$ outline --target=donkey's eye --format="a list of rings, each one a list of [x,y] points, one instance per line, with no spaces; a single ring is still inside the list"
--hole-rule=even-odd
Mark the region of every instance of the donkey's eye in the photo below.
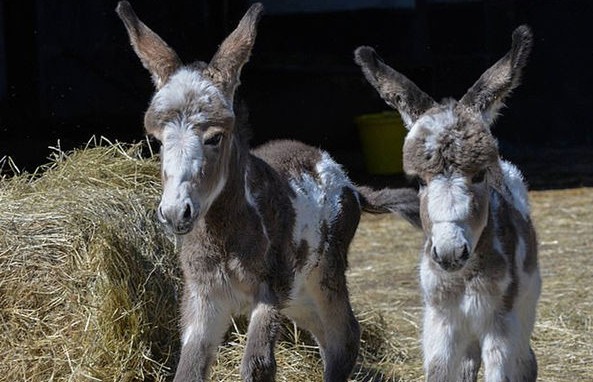
[[[474,174],[474,175],[471,180],[472,183],[475,184],[483,182],[485,177],[486,172],[484,170]]]
[[[223,135],[222,131],[221,133],[217,133],[205,139],[204,142],[205,145],[214,146],[215,146],[219,145],[222,139]]]

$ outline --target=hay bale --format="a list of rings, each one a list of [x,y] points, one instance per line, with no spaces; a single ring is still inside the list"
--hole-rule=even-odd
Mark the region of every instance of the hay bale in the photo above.
[[[0,380],[12,381],[19,380],[43,381],[56,380],[165,380],[174,366],[177,340],[176,315],[176,298],[179,282],[173,246],[155,223],[154,209],[159,195],[157,160],[141,158],[141,146],[116,144],[76,151],[67,155],[57,151],[52,163],[41,170],[41,175],[23,175],[1,180],[0,186],[0,317],[2,328],[0,335]]]

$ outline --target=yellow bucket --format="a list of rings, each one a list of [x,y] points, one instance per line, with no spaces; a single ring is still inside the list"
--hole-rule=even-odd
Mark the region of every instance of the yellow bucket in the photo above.
[[[355,118],[355,122],[357,126],[360,138],[367,171],[372,174],[395,174],[403,172],[402,163],[402,147],[407,132],[399,114],[394,111],[387,111],[385,112],[361,115]]]

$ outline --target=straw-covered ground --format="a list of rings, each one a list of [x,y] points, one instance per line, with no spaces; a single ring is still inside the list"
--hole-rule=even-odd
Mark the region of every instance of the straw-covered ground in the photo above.
[[[27,174],[1,179],[0,187],[0,381],[170,381],[178,355],[177,310],[178,275],[174,244],[163,233],[154,216],[159,190],[157,159],[141,159],[142,147],[116,144],[76,151],[67,155],[58,151],[52,163],[33,175]],[[539,361],[541,381],[584,381],[593,376],[593,294],[590,287],[593,273],[593,188],[532,192],[531,197],[539,237],[541,266],[544,284],[533,343]],[[354,381],[422,381],[421,357],[419,345],[419,324],[422,311],[417,276],[418,253],[423,235],[397,217],[364,217],[351,249],[349,279],[354,308],[363,328],[362,348]],[[307,335],[286,324],[277,351],[278,381],[321,381],[321,364],[316,349]],[[214,381],[239,381],[238,367],[245,343],[244,320],[238,319],[221,347],[212,375]]]

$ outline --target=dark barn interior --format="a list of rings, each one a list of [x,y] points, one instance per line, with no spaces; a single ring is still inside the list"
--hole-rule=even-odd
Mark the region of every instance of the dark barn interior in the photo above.
[[[513,28],[526,22],[534,29],[535,45],[521,85],[514,93],[494,127],[504,156],[519,163],[533,187],[593,186],[593,11],[593,3],[585,0],[526,1],[512,0],[268,0],[250,63],[243,69],[240,93],[248,107],[253,134],[252,145],[276,138],[293,138],[327,149],[348,169],[355,181],[386,183],[401,181],[401,176],[372,176],[365,172],[359,137],[353,120],[356,116],[388,109],[353,61],[353,50],[360,45],[370,45],[393,67],[405,74],[436,99],[449,96],[460,98],[482,72],[508,51]],[[0,157],[11,156],[19,167],[30,171],[47,160],[52,145],[66,150],[84,145],[93,134],[121,141],[143,140],[142,117],[153,91],[149,76],[129,46],[125,31],[114,11],[117,1],[70,0],[52,1],[35,0],[23,1],[0,0]],[[232,30],[251,2],[244,0],[131,0],[138,16],[176,50],[181,58],[188,63],[196,59],[208,61],[223,38]]]

